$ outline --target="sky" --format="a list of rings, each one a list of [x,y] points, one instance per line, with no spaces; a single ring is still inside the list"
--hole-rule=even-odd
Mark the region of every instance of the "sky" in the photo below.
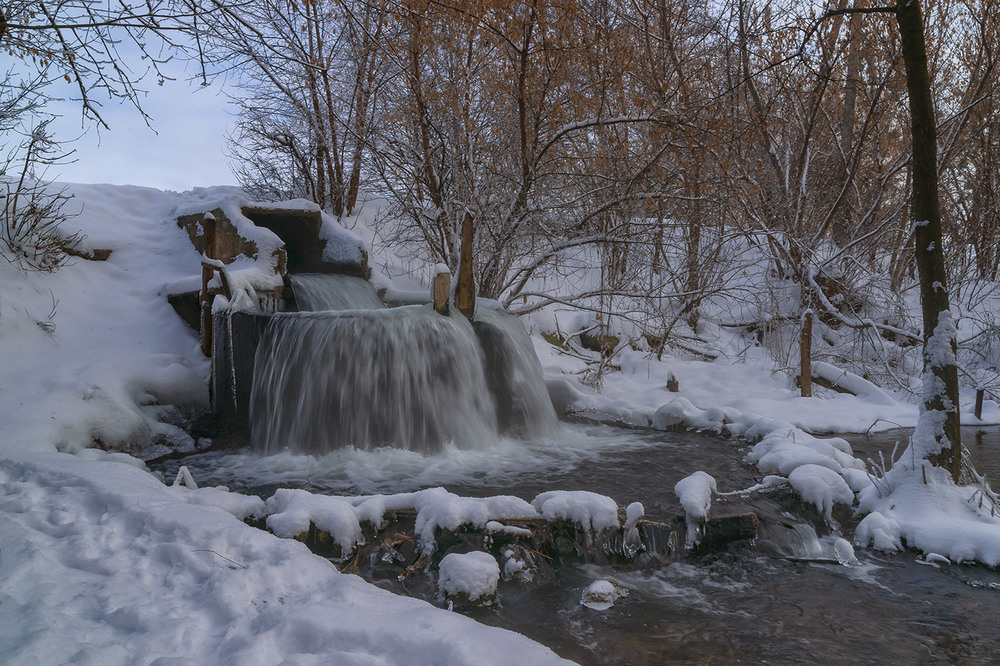
[[[54,103],[48,108],[61,116],[50,126],[58,139],[64,140],[80,137],[66,146],[75,150],[72,163],[52,166],[45,177],[62,182],[128,184],[183,191],[196,187],[236,184],[225,153],[226,136],[234,119],[228,110],[222,82],[205,87],[186,80],[191,76],[178,62],[169,73],[176,79],[158,86],[155,80],[145,81],[143,87],[149,92],[140,102],[151,119],[151,129],[132,105],[104,99],[101,113],[111,129],[98,128],[91,122],[83,123],[79,103],[68,100]]]

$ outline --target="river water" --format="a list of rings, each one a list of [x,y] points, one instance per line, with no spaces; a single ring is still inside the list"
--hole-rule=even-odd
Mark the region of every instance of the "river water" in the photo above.
[[[1000,572],[973,565],[935,566],[924,564],[912,553],[889,554],[858,550],[859,566],[840,566],[830,556],[837,533],[816,522],[816,514],[781,492],[758,497],[715,500],[712,515],[731,515],[753,510],[764,517],[760,539],[715,554],[650,567],[574,564],[559,566],[529,583],[504,581],[494,606],[462,611],[482,622],[513,629],[553,648],[558,654],[585,664],[761,663],[883,664],[888,663],[995,663],[1000,657]],[[180,463],[187,466],[201,485],[224,484],[235,490],[268,496],[276,487],[301,487],[317,492],[346,494],[400,492],[439,485],[463,496],[516,495],[529,500],[546,489],[588,490],[608,495],[622,505],[642,501],[648,519],[667,521],[683,513],[673,493],[674,483],[698,469],[717,477],[720,492],[749,487],[760,478],[742,459],[749,446],[705,434],[616,429],[611,427],[573,425],[552,441],[530,442],[507,441],[481,450],[448,449],[435,455],[391,450],[359,451],[343,449],[321,457],[286,454],[267,456],[248,452],[206,453],[167,463],[159,470],[171,479]],[[1000,452],[1000,429],[991,428],[978,437],[969,429],[967,443],[981,472],[994,479]],[[611,578],[629,593],[605,612],[581,606],[581,593],[592,581]],[[898,439],[903,450],[908,432],[894,431],[871,436],[849,436],[859,458],[888,454]],[[431,576],[416,575],[404,585],[394,578],[372,581],[397,593],[418,595],[438,605]],[[841,512],[839,534],[850,540],[857,519]]]

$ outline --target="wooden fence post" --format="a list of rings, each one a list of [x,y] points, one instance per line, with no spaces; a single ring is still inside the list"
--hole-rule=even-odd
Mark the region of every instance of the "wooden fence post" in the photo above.
[[[201,313],[200,321],[201,343],[202,352],[206,357],[210,357],[212,353],[212,304],[208,286],[214,274],[214,269],[203,262],[202,267],[202,281],[200,297]],[[208,259],[215,259],[216,251],[216,221],[213,213],[209,212],[204,215],[202,223],[205,236],[205,246],[203,256]]]
[[[443,315],[449,314],[449,303],[450,295],[451,275],[446,265],[442,264],[437,264],[434,268],[434,272],[432,284],[432,300],[435,311]]]
[[[475,309],[476,289],[473,274],[473,256],[474,222],[472,214],[466,211],[463,221],[461,241],[460,260],[454,299],[456,308],[469,320],[473,319]]]

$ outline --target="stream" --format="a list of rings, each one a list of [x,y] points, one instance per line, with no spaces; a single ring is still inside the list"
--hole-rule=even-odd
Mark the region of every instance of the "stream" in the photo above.
[[[926,565],[912,553],[891,554],[858,549],[858,566],[843,566],[830,559],[834,534],[816,520],[817,515],[787,493],[778,493],[715,499],[712,516],[756,511],[762,520],[759,539],[694,559],[678,558],[661,567],[566,564],[530,582],[501,581],[496,604],[460,611],[481,622],[518,631],[583,664],[744,663],[993,663],[1000,652],[1000,572],[978,565]],[[233,490],[267,497],[278,487],[296,487],[329,494],[393,493],[440,486],[463,496],[515,495],[529,500],[546,490],[587,490],[611,496],[620,505],[642,501],[648,520],[667,521],[684,513],[673,492],[674,483],[698,469],[714,475],[722,492],[748,487],[760,478],[742,459],[749,446],[703,433],[633,430],[580,424],[564,426],[557,438],[527,442],[509,440],[478,450],[450,448],[434,454],[392,449],[365,451],[342,449],[321,456],[281,453],[267,456],[247,451],[201,453],[164,463],[156,469],[169,481],[183,463],[200,485],[227,485]],[[966,429],[966,441],[978,470],[994,480],[1000,472],[1000,428]],[[859,458],[888,456],[897,440],[903,450],[908,431],[890,431],[871,435],[847,436]],[[611,578],[628,594],[601,612],[581,605],[581,593],[592,581]],[[422,597],[441,607],[431,574],[416,574],[403,583],[394,578],[371,581],[394,592]],[[850,539],[858,519],[841,512],[840,536]]]

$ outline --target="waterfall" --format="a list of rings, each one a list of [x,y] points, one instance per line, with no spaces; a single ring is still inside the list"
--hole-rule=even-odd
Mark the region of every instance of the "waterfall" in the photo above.
[[[370,282],[360,277],[337,274],[298,274],[289,276],[299,311],[361,310],[366,309],[380,309],[385,307]]]
[[[497,417],[484,372],[484,358],[471,325],[464,318],[439,316],[428,305],[390,309],[276,314],[264,333],[256,354],[250,409],[251,442],[256,449],[269,454],[288,448],[301,453],[322,454],[346,445],[364,449],[385,446],[427,452],[439,450],[446,441],[467,448],[481,447],[496,439]]]
[[[541,367],[527,332],[518,318],[505,312],[479,307],[473,325],[485,355],[487,383],[496,401],[498,420],[501,431],[529,438],[550,438],[555,436],[558,428],[558,420],[543,379]]]

